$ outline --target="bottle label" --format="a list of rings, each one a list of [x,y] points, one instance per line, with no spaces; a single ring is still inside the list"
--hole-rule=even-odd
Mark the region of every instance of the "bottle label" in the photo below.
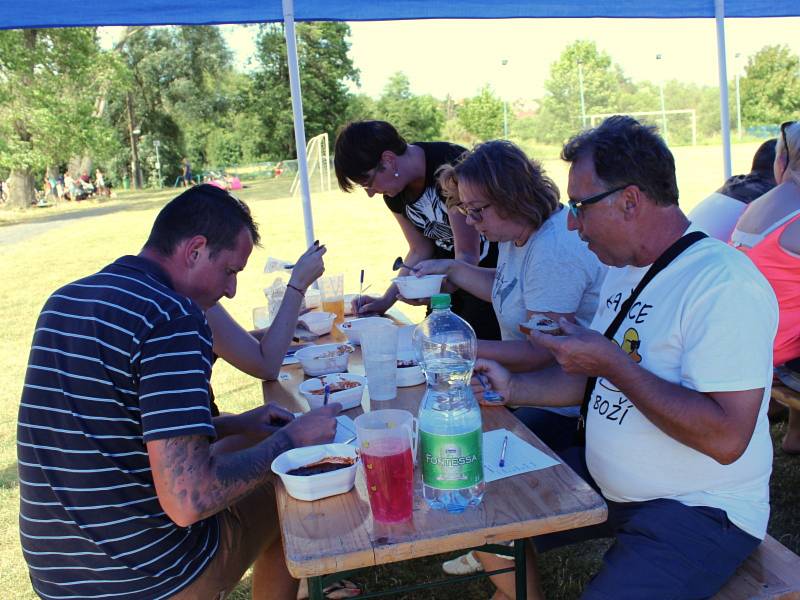
[[[478,428],[472,432],[453,435],[438,435],[419,430],[419,437],[421,456],[423,483],[435,489],[452,490],[469,488],[483,481],[482,450],[482,429]]]

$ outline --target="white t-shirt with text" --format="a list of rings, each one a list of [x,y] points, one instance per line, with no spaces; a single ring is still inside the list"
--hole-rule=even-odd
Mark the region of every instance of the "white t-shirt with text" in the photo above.
[[[772,347],[778,321],[777,301],[768,283],[747,258],[721,242],[709,238],[697,242],[678,257],[646,286],[618,329],[614,339],[639,365],[662,379],[699,392],[739,391],[760,388],[765,390],[753,435],[742,457],[726,466],[668,436],[640,413],[634,405],[609,379],[598,378],[588,409],[586,455],[589,471],[607,498],[617,502],[643,501],[660,498],[673,499],[690,506],[707,506],[722,509],[736,526],[759,539],[764,537],[769,514],[769,480],[773,458],[767,413],[772,377]],[[600,303],[591,327],[603,333],[648,268],[610,268],[601,291]]]

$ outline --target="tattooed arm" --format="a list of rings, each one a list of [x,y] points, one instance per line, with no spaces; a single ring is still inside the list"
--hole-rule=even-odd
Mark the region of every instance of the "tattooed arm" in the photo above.
[[[267,481],[272,460],[284,451],[296,447],[328,442],[334,437],[336,426],[335,416],[342,406],[335,402],[296,419],[257,445],[236,452],[217,454],[212,453],[208,438],[200,435],[183,436],[147,442],[147,449],[157,496],[164,511],[177,525],[185,527],[210,516],[229,506]]]

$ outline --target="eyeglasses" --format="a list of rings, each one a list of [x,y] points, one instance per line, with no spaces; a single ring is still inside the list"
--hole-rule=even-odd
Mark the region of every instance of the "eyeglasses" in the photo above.
[[[569,209],[573,217],[578,218],[580,215],[580,209],[584,206],[594,204],[604,199],[612,194],[622,190],[632,184],[626,184],[601,193],[582,200],[572,200],[568,201]]]
[[[791,126],[798,122],[796,121],[788,121],[781,124],[780,128],[784,147],[785,157],[785,169],[788,169],[790,160],[788,143],[786,135],[786,130]]]
[[[482,222],[483,219],[482,212],[491,205],[487,204],[483,206],[474,208],[470,207],[467,207],[462,204],[458,204],[456,207],[459,213],[465,216],[470,218],[476,222]]]
[[[359,186],[366,190],[372,188],[378,173],[382,170],[382,163],[379,162],[372,171],[372,173],[364,183],[358,183]]]

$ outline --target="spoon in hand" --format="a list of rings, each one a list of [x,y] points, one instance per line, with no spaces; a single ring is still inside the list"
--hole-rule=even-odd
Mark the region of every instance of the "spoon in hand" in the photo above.
[[[483,397],[485,401],[490,402],[502,402],[503,398],[500,394],[490,388],[487,377],[481,373],[476,373],[477,378],[483,387],[484,391]]]
[[[401,268],[405,268],[411,271],[415,271],[415,268],[407,265],[403,263],[402,257],[397,257],[394,262],[392,268],[393,271],[397,271]]]

